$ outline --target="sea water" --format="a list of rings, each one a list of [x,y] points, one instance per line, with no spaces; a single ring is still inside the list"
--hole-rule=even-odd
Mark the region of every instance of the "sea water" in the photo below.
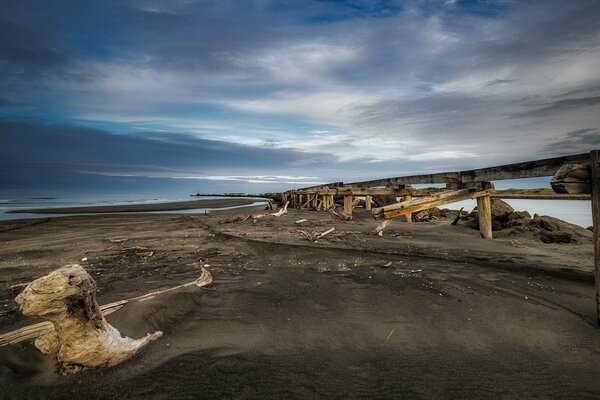
[[[176,202],[217,199],[222,198],[217,196],[213,197],[207,196],[198,197],[187,195],[170,195],[154,196],[132,195],[72,196],[50,196],[46,197],[24,196],[8,196],[0,197],[0,221],[5,220],[25,219],[55,217],[65,216],[65,214],[40,214],[18,213],[7,213],[7,211],[16,211],[25,209],[40,208],[57,208],[68,207],[143,204]],[[197,209],[166,211],[153,211],[150,213],[177,213],[182,214],[210,212],[212,209],[199,208]],[[218,208],[221,210],[265,204],[268,204],[258,198],[256,203],[250,205],[222,208]],[[71,215],[86,215],[84,214],[68,214]],[[101,215],[99,214],[88,214],[91,215]],[[141,212],[136,212],[133,214],[138,214]]]

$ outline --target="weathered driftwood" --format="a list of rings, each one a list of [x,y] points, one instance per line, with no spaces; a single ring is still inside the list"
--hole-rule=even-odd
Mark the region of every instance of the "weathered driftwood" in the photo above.
[[[322,233],[314,231],[310,231],[298,230],[298,232],[302,234],[310,241],[315,242],[319,239],[335,230],[335,228],[332,228]]]
[[[264,217],[271,216],[279,217],[287,213],[288,212],[287,208],[288,208],[289,201],[287,202],[286,202],[283,208],[282,208],[278,211],[274,213],[251,214],[246,217],[241,221],[246,221],[252,218],[254,222],[259,219]]]
[[[307,221],[307,219],[302,219],[295,221],[295,224],[299,224]]]
[[[332,215],[339,219],[344,221],[348,221],[352,220],[352,216],[350,215],[345,214],[336,210],[332,208],[330,208],[329,211]]]
[[[596,291],[595,295],[596,299],[597,321],[598,326],[600,327],[600,151],[595,150],[590,153],[591,159],[591,172],[592,194],[592,212],[593,222],[594,246],[595,283]]]
[[[383,232],[387,226],[391,223],[392,219],[385,219],[374,229],[374,233],[381,237],[382,235],[383,237]]]
[[[269,214],[269,215],[277,217],[279,217],[287,213],[288,211],[287,209],[289,204],[289,200],[288,202],[286,202],[283,208],[282,208],[278,211],[274,213]]]
[[[464,208],[465,207],[461,207],[457,215],[453,221],[452,221],[451,225],[455,226],[456,225],[457,225],[461,217],[461,214]]]
[[[554,175],[551,180],[551,186],[555,193],[564,194],[591,194],[591,172],[590,165],[586,164],[566,164],[561,167]]]
[[[83,369],[115,365],[131,357],[143,347],[161,336],[162,332],[158,331],[138,340],[122,337],[116,329],[106,322],[104,316],[116,311],[129,302],[148,300],[160,294],[188,286],[205,286],[213,280],[209,272],[203,269],[202,274],[197,280],[171,288],[153,292],[130,299],[112,303],[99,307],[95,297],[96,287],[94,281],[79,264],[72,264],[61,268],[29,284],[16,300],[25,315],[41,317],[50,321],[36,324],[0,335],[0,345],[12,344],[36,338],[35,345],[43,353],[56,355],[61,373],[73,373]]]

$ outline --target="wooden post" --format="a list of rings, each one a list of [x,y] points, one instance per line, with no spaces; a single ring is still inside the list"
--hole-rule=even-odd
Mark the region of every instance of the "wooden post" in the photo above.
[[[371,204],[372,200],[372,196],[368,195],[366,195],[365,200],[365,208],[366,210],[370,210],[372,209]]]
[[[329,208],[329,204],[328,199],[329,201],[329,196],[325,195],[322,196],[322,201],[324,210],[328,210]]]
[[[351,195],[348,195],[344,196],[344,214],[348,215],[352,215],[353,205],[353,196]]]
[[[477,198],[478,216],[479,220],[480,232],[482,237],[488,239],[493,239],[492,230],[492,224],[491,203],[491,199],[489,195],[478,197]]]
[[[403,200],[404,201],[408,201],[412,200],[412,194],[408,193],[404,195]],[[410,214],[406,214],[405,216],[408,223],[412,223],[412,213],[408,213]]]
[[[590,153],[591,163],[591,179],[593,230],[594,240],[594,253],[595,275],[596,299],[597,319],[597,323],[600,328],[600,150],[595,150]]]
[[[334,195],[330,195],[330,208],[333,208],[335,204],[335,202]]]

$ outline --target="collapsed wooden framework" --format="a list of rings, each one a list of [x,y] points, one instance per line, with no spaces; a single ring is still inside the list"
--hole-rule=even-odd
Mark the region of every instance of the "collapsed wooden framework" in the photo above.
[[[371,210],[374,219],[381,222],[374,232],[380,234],[392,219],[403,216],[410,222],[413,213],[468,199],[476,199],[481,237],[488,239],[493,239],[492,228],[491,197],[494,191],[492,181],[552,176],[551,185],[556,193],[581,194],[591,194],[594,236],[595,271],[597,322],[600,327],[600,149],[586,153],[471,170],[386,178],[348,183],[337,182],[288,191],[280,194],[284,203],[289,201],[292,207],[299,208],[309,207],[318,210],[333,210],[336,196],[343,196],[343,216],[350,220],[356,203],[356,196],[365,196],[365,209]],[[414,193],[411,184],[445,184],[447,191],[424,197],[413,197]],[[386,195],[401,198],[400,202],[372,209],[372,197]]]

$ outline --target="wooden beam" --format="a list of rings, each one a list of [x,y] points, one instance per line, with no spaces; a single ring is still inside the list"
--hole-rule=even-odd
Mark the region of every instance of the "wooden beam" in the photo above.
[[[408,193],[412,193],[411,189],[378,188],[350,187],[342,187],[338,188],[313,189],[303,190],[299,190],[296,192],[309,195],[316,194],[327,194],[339,196],[352,195],[356,196],[359,195],[368,195],[372,196],[381,195],[391,195],[402,196]]]
[[[533,161],[502,165],[500,166],[454,172],[447,172],[432,174],[397,177],[349,183],[345,183],[348,186],[369,187],[401,185],[447,183],[460,182],[467,183],[537,177],[553,176],[562,165],[569,163],[590,164],[590,157],[589,153],[579,154]]]
[[[597,323],[600,328],[600,151],[596,150],[591,152],[591,178],[593,228],[594,242],[594,254],[595,276]]]
[[[446,204],[482,196],[489,196],[490,192],[486,191],[475,192],[468,189],[463,189],[458,191],[444,192],[435,196],[434,196],[398,203],[383,207],[375,208],[372,212],[375,219],[380,220],[394,218]]]
[[[405,217],[408,223],[412,223],[412,213],[408,214],[406,214]],[[403,197],[403,201],[411,201],[412,199],[412,195],[410,194],[408,194]]]
[[[492,223],[491,202],[489,194],[484,196],[477,197],[478,217],[479,221],[479,225],[481,236],[486,239],[492,239]]]
[[[372,208],[372,204],[371,206],[372,200],[372,196],[370,195],[366,195],[365,200],[365,209],[367,210],[371,210]]]
[[[344,214],[351,216],[352,215],[353,207],[353,196],[351,195],[348,195],[344,196]]]

